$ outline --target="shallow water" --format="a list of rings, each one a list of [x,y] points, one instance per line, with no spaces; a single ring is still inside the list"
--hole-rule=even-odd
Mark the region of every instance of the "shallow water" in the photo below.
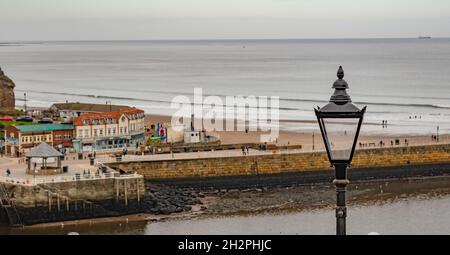
[[[37,228],[32,230],[14,230],[4,227],[0,227],[0,234],[66,234],[73,231],[83,234],[135,234],[158,235],[172,235],[176,234],[183,235],[242,234],[246,235],[263,234],[292,234],[333,235],[335,230],[334,210],[330,209],[317,210],[293,213],[267,214],[261,215],[205,218],[201,219],[179,220],[147,223],[111,223],[87,225],[81,225],[74,227]],[[391,234],[395,235],[399,234],[416,235],[422,234],[429,235],[450,234],[450,196],[425,200],[413,199],[380,205],[360,206],[349,206],[347,225],[348,234],[359,234],[364,235],[374,231],[386,235]]]
[[[145,234],[198,234],[202,235],[221,234],[242,234],[246,235],[263,234],[281,234],[302,235],[309,234],[314,235],[335,234],[335,223],[334,212],[331,208],[312,211],[271,215],[263,215],[243,217],[230,217],[183,221],[160,222],[148,224],[144,231]],[[364,235],[374,231],[384,235],[393,234],[450,234],[450,197],[427,200],[412,199],[391,204],[349,207],[347,226],[348,234],[359,234]]]

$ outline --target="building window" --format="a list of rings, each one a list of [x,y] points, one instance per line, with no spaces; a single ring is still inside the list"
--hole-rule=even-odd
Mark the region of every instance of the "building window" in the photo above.
[[[71,140],[71,135],[69,134],[65,134],[64,137],[65,140]]]
[[[94,137],[98,136],[97,135],[97,129],[94,129]]]
[[[127,128],[125,126],[124,128],[124,132],[126,135],[127,131]]]
[[[124,128],[120,127],[120,134],[123,134],[123,129]]]
[[[62,135],[58,134],[56,135],[55,136],[56,141],[57,140],[61,140],[61,136]]]
[[[108,135],[111,135],[111,128],[108,128]]]
[[[113,129],[113,135],[117,134],[116,133],[116,129],[114,127]]]

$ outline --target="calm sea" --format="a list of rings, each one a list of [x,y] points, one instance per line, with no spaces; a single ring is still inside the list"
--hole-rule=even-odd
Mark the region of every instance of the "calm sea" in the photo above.
[[[202,88],[204,95],[280,96],[280,119],[314,119],[312,108],[318,105],[323,105],[330,97],[338,66],[343,65],[353,101],[361,105],[369,105],[365,122],[379,124],[386,119],[390,125],[388,129],[372,125],[364,125],[365,132],[434,133],[438,125],[441,133],[450,132],[450,39],[432,39],[290,40],[221,40],[199,41],[121,41],[69,42],[16,42],[0,44],[0,65],[7,75],[15,81],[18,107],[23,105],[23,93],[27,92],[28,106],[48,106],[55,102],[73,101],[103,103],[110,100],[114,104],[128,104],[145,109],[148,113],[161,114],[171,114],[176,110],[169,107],[173,98],[178,95],[192,96],[195,87]],[[282,128],[292,130],[309,129],[317,125],[283,123]]]

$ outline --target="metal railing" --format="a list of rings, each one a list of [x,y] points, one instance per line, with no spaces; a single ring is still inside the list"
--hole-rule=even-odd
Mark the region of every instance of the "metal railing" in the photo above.
[[[21,178],[3,177],[5,176],[0,177],[0,182],[13,184],[16,185],[32,186],[34,185],[52,183],[70,182],[77,181],[89,181],[94,180],[111,179],[115,178],[115,173],[92,173],[67,175],[57,176],[35,177],[31,176],[26,178]]]

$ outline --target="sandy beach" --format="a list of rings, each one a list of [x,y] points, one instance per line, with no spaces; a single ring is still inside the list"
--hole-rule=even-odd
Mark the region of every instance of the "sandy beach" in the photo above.
[[[410,146],[421,145],[444,144],[450,142],[450,134],[440,134],[439,138],[439,142],[431,138],[436,134],[423,135],[419,135],[406,132],[401,134],[385,132],[376,134],[372,133],[368,134],[360,133],[357,149],[360,149],[359,142],[366,148],[369,147],[380,147],[380,141],[384,142],[384,147],[388,147],[391,146],[391,140],[394,144],[394,146]],[[304,150],[308,151],[313,150],[313,144],[314,146],[314,150],[324,150],[323,142],[320,131],[307,130],[302,132],[286,131],[280,129],[278,139],[275,143],[279,146],[294,145],[302,145]],[[222,144],[257,143],[261,142],[261,135],[268,134],[267,132],[255,131],[249,131],[248,133],[241,131],[215,131],[213,132],[207,132],[207,133],[218,136],[220,139]],[[158,122],[163,123],[171,123],[171,116],[159,115],[146,115],[146,122],[154,123]],[[297,120],[296,123],[310,123],[310,121]],[[399,141],[398,145],[395,144],[395,140]],[[286,122],[292,122],[291,120]]]

